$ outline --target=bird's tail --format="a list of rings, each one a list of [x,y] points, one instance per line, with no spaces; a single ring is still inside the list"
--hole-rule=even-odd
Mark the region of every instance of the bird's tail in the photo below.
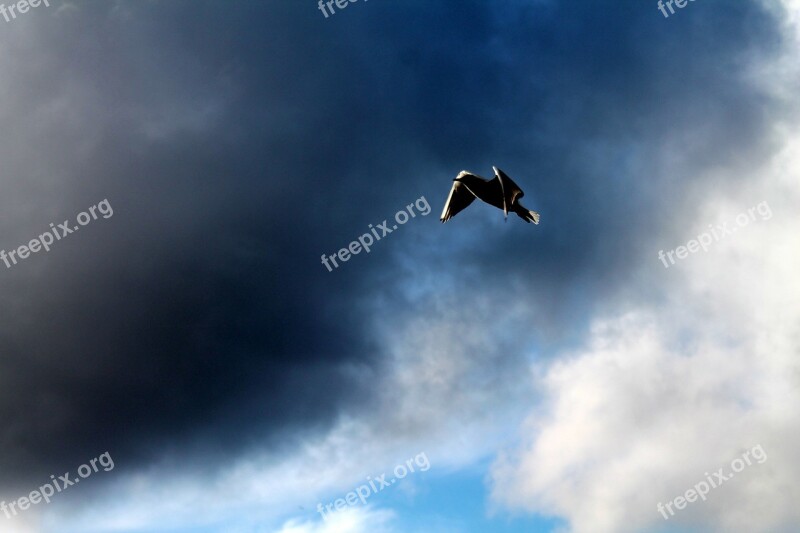
[[[532,222],[538,226],[540,219],[540,213],[530,210],[522,210],[522,212],[518,214],[527,222]]]
[[[538,225],[540,220],[540,215],[538,212],[525,208],[522,204],[518,202],[514,202],[513,207],[513,211],[521,218],[528,223],[532,222]]]

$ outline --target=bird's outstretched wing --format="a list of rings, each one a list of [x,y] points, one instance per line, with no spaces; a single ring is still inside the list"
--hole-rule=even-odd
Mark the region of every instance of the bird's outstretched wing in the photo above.
[[[505,214],[507,215],[508,211],[516,201],[523,197],[524,193],[515,182],[502,171],[496,167],[492,167],[495,173],[495,178],[490,181],[490,185],[499,186],[503,201],[503,205],[497,207],[503,208]]]
[[[440,217],[440,221],[444,223],[471,204],[475,200],[475,195],[462,183],[458,181],[454,182]]]

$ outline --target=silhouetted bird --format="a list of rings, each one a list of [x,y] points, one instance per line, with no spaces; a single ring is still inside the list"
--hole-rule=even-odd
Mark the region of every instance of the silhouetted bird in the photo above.
[[[495,176],[491,181],[466,171],[461,171],[456,177],[440,218],[443,224],[471,204],[475,198],[503,210],[506,217],[510,210],[527,222],[539,223],[540,217],[539,213],[527,209],[518,202],[524,195],[523,191],[500,169],[493,167]]]

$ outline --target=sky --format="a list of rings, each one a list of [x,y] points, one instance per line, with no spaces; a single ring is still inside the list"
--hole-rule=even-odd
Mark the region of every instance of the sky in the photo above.
[[[0,531],[12,533],[478,533],[596,533],[791,532],[800,529],[800,301],[800,211],[800,104],[800,0],[695,0],[682,7],[650,0],[351,0],[343,8],[302,0],[44,0],[35,7],[6,1],[0,12]],[[489,178],[499,166],[525,191],[524,204],[542,215],[536,226],[477,201],[444,225],[437,220],[456,175],[464,169]]]

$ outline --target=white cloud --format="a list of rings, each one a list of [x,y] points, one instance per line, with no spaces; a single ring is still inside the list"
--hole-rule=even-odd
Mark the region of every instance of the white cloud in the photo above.
[[[367,508],[349,508],[340,511],[333,515],[326,521],[321,520],[316,522],[308,521],[302,522],[295,520],[291,520],[284,524],[277,533],[390,533],[394,530],[390,526],[395,517],[393,512],[385,510],[374,510]]]
[[[773,213],[772,219],[753,222],[713,246],[709,251],[693,254],[666,271],[654,253],[641,268],[650,284],[655,281],[667,291],[659,304],[634,303],[624,315],[596,320],[588,347],[550,366],[538,369],[545,398],[524,427],[526,444],[501,456],[493,467],[493,500],[500,506],[565,517],[574,533],[638,532],[665,524],[655,504],[669,501],[756,445],[761,445],[770,458],[711,492],[707,501],[694,503],[669,520],[714,531],[745,532],[771,531],[800,524],[800,489],[796,481],[800,476],[800,284],[798,279],[800,215],[797,210],[800,200],[800,135],[787,138],[785,148],[756,176],[744,176],[742,188],[719,190],[710,195],[693,227],[684,220],[687,241],[715,221],[731,220],[736,214],[766,199]]]

